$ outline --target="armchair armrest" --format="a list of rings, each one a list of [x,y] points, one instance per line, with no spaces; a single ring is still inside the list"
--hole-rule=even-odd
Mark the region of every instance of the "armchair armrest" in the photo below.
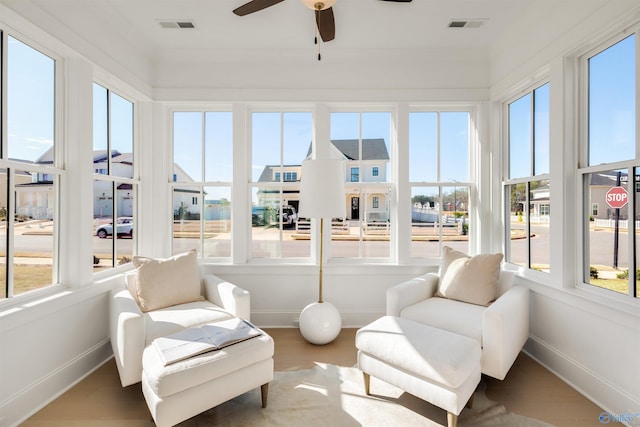
[[[214,275],[209,275],[204,276],[205,294],[206,299],[228,311],[238,317],[250,321],[250,293],[243,289]]]
[[[142,375],[142,355],[145,345],[145,328],[144,315],[126,287],[111,290],[110,317],[110,340],[122,386],[130,385],[141,381]]]
[[[436,273],[427,273],[425,275],[403,282],[388,289],[386,295],[386,315],[400,316],[400,312],[406,307],[421,301],[432,297],[436,293],[439,277]]]
[[[523,286],[513,286],[485,310],[483,314],[483,372],[495,378],[503,380],[529,336],[529,289]]]

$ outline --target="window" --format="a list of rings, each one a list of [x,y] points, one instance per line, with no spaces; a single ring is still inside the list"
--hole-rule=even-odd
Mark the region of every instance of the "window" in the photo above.
[[[6,91],[1,92],[0,105],[6,106],[6,132],[2,132],[2,150],[0,154],[0,219],[4,224],[0,230],[0,298],[7,298],[57,283],[57,261],[55,254],[58,243],[57,230],[58,223],[57,204],[59,199],[58,188],[62,163],[56,155],[57,142],[55,138],[56,122],[56,60],[17,39],[0,32],[0,43],[3,44],[6,36],[7,53],[0,60],[7,62],[1,66],[6,73]]]
[[[294,239],[293,234],[310,234],[309,219],[297,217],[300,190],[298,178],[302,162],[311,151],[312,131],[312,113],[305,111],[297,112],[251,112],[251,154],[252,158],[251,209],[251,258],[258,259],[309,258],[311,253],[310,240],[304,238]]]
[[[469,228],[470,190],[469,176],[470,122],[469,112],[463,111],[440,112],[436,111],[414,111],[409,114],[409,178],[411,190],[411,257],[441,257],[442,246],[447,245],[463,252],[469,252],[468,232]]]
[[[359,182],[359,168],[357,167],[352,167],[351,170],[351,177],[350,182]]]
[[[94,271],[129,263],[135,253],[135,216],[136,208],[135,203],[139,181],[135,178],[134,135],[134,107],[133,103],[100,84],[93,83],[93,148],[94,190],[93,210],[94,236]]]
[[[638,75],[636,64],[637,34],[631,34],[625,38],[585,55],[582,61],[586,89],[582,95],[581,104],[584,108],[585,127],[581,141],[581,153],[578,174],[583,186],[583,196],[582,234],[584,251],[583,256],[583,282],[608,290],[633,297],[639,297],[637,282],[638,278],[640,232],[637,225],[640,214],[637,186],[640,181],[640,155],[638,151],[638,136],[636,132],[636,90]]]
[[[391,222],[390,204],[392,184],[389,180],[388,173],[390,166],[391,112],[382,112],[332,112],[330,116],[330,130],[332,149],[345,159],[346,163],[347,182],[345,187],[346,209],[345,218],[334,218],[332,224],[331,256],[335,258],[391,258],[390,229]],[[379,172],[377,177],[367,176],[373,165],[377,165]],[[372,202],[374,197],[378,197],[378,203],[383,209],[374,209]]]
[[[378,209],[379,207],[379,197],[377,196],[373,196],[372,201],[372,205],[373,209]]]
[[[549,235],[550,213],[549,148],[549,84],[546,83],[529,91],[524,95],[506,104],[507,127],[508,177],[505,183],[505,211],[506,261],[531,269],[546,272],[550,271]]]
[[[282,174],[283,177],[283,181],[286,182],[294,182],[298,181],[298,175],[297,171],[286,171],[282,172],[282,173],[279,171],[274,173],[274,181],[276,182],[280,182],[280,178]],[[287,166],[290,167],[292,166]]]
[[[225,111],[175,111],[173,115],[173,171],[172,175],[173,207],[173,252],[177,253],[196,248],[202,257],[223,258],[231,258],[231,211],[232,207],[231,188],[233,168],[233,148],[232,113]]]
[[[379,168],[377,166],[373,166],[375,167],[372,167],[372,176],[375,177],[379,176]]]

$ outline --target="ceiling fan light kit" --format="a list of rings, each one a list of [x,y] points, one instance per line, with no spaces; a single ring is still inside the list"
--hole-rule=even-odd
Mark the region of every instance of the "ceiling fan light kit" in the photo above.
[[[304,5],[313,10],[323,10],[327,9],[331,7],[335,4],[336,0],[326,0],[322,1],[312,0],[301,0]]]

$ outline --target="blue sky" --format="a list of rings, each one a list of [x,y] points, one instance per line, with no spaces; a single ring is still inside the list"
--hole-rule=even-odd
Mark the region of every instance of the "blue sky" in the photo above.
[[[627,160],[635,157],[635,56],[635,35],[631,35],[590,60],[589,65],[590,90],[589,97],[590,111],[589,148],[589,164],[594,165],[611,162]]]
[[[509,179],[518,178],[549,173],[549,83],[535,89],[532,94],[527,94],[509,104],[509,136],[510,146],[509,169]]]
[[[11,37],[8,37],[8,110],[8,158],[33,161],[53,146],[54,137],[54,61]]]

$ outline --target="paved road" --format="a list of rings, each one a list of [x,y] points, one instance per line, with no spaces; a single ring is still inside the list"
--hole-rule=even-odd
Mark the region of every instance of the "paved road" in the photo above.
[[[273,257],[277,256],[292,257],[296,256],[307,257],[310,253],[310,245],[308,240],[290,240],[286,236],[294,231],[285,230],[282,248],[279,247],[276,229],[265,230],[255,229],[252,257]],[[20,231],[15,234],[15,253],[35,253],[50,254],[53,246],[53,237],[49,234],[41,234],[44,230],[35,225],[30,228],[19,227]],[[359,253],[358,245],[352,241],[332,241],[331,252],[334,257],[389,257],[390,245],[388,241],[366,241],[362,246],[363,254]],[[614,234],[612,229],[591,230],[591,265],[613,266],[613,250]],[[533,264],[548,264],[549,242],[549,228],[545,225],[532,225],[534,236],[531,240]],[[219,235],[216,239],[205,239],[205,256],[230,256],[230,241]],[[438,253],[438,242],[413,241],[412,246],[412,257],[436,257]],[[516,239],[511,241],[512,261],[523,264],[526,251],[526,239]],[[628,251],[628,234],[622,230],[619,234],[619,250],[618,255],[619,267],[625,268]],[[101,239],[94,235],[93,240],[94,254],[110,254],[113,238]],[[184,249],[197,248],[199,243],[198,239],[182,238],[174,241],[175,249]],[[120,238],[116,241],[119,254],[131,254],[133,240],[125,238]],[[447,241],[445,244],[464,252],[468,251],[467,241]],[[513,229],[523,225],[515,223]]]

